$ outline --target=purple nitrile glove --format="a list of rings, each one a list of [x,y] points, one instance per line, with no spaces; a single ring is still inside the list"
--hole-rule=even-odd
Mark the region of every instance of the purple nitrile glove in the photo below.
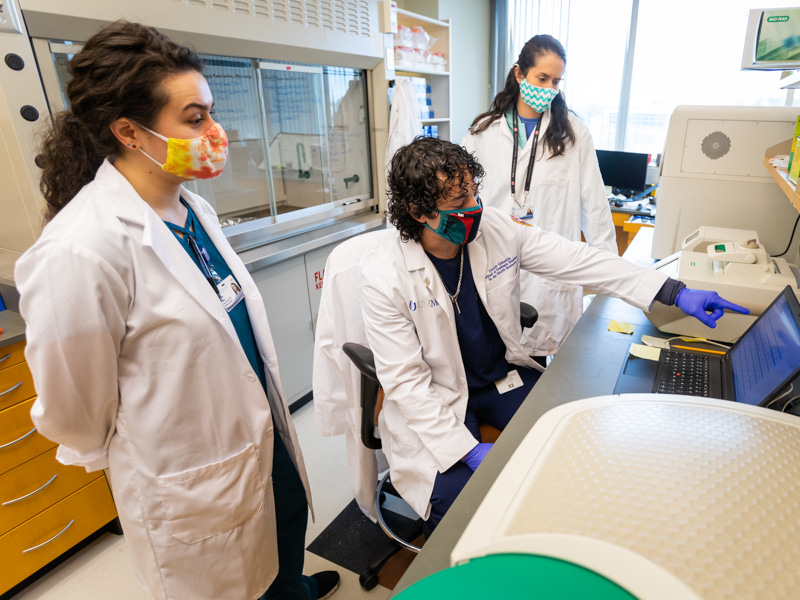
[[[724,313],[724,309],[730,310],[744,314],[749,314],[750,310],[730,302],[719,296],[717,292],[682,288],[675,299],[675,304],[686,314],[695,317],[710,328],[715,328],[716,322]]]
[[[471,450],[465,456],[462,460],[473,472],[476,470],[493,446],[493,443],[479,443]]]

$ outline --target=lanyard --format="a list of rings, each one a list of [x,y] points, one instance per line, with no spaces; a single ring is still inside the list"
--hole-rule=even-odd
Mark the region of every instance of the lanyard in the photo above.
[[[531,153],[526,173],[525,187],[524,188],[525,195],[521,204],[517,202],[515,190],[516,186],[516,173],[518,150],[518,135],[519,127],[516,107],[514,104],[513,109],[513,147],[511,173],[511,192],[513,201],[521,207],[524,206],[529,191],[535,159],[541,122],[541,115],[537,122],[534,132]]]
[[[196,242],[196,233],[189,228],[181,227],[175,224],[165,221],[165,223],[173,232],[185,234],[188,245],[197,259],[202,273],[219,297],[220,293],[216,281],[219,277],[214,270],[210,262],[210,258],[206,249]],[[190,209],[189,214],[189,226],[193,227],[194,220]]]

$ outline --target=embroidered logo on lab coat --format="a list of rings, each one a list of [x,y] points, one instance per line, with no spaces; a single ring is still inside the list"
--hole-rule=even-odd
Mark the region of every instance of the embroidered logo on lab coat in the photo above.
[[[517,217],[513,215],[510,215],[511,219],[518,224],[530,227],[534,226],[530,223],[526,222]]]
[[[435,307],[439,306],[439,302],[435,299],[424,300],[418,301],[410,300],[408,304],[410,310],[413,312],[417,310],[417,308]]]

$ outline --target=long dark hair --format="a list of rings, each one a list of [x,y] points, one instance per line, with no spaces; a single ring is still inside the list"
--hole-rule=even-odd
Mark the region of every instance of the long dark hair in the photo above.
[[[550,123],[542,141],[550,150],[552,156],[558,156],[564,153],[567,145],[575,143],[575,135],[568,118],[569,112],[563,94],[559,93],[552,102]],[[495,97],[488,111],[476,117],[470,128],[471,134],[477,134],[487,129],[491,123],[500,118],[517,103],[520,93],[514,66],[512,66],[503,89]],[[556,54],[566,63],[566,53],[560,42],[550,35],[542,34],[529,39],[521,50],[516,64],[524,76],[538,62],[539,58],[547,54]]]
[[[438,201],[448,195],[453,188],[465,189],[476,179],[484,177],[484,170],[472,154],[463,147],[441,139],[420,136],[396,152],[391,161],[388,177],[388,202],[387,213],[389,221],[397,228],[403,241],[419,241],[424,225],[413,217],[434,217],[438,212]]]
[[[40,188],[46,201],[45,220],[49,221],[92,179],[104,159],[120,151],[120,145],[109,126],[120,117],[126,117],[144,126],[151,127],[169,99],[160,86],[166,77],[191,70],[202,72],[202,62],[198,55],[189,49],[176,44],[152,27],[120,20],[105,27],[91,37],[69,63],[71,78],[67,86],[69,109],[54,115],[51,126],[44,132],[36,162],[42,169]]]

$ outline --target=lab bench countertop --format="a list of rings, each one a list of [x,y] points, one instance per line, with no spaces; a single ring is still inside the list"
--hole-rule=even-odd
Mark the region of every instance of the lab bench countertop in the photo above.
[[[21,341],[25,340],[25,324],[22,318],[17,312],[8,309],[0,312],[0,329],[2,329],[2,333],[0,333],[0,348]]]

